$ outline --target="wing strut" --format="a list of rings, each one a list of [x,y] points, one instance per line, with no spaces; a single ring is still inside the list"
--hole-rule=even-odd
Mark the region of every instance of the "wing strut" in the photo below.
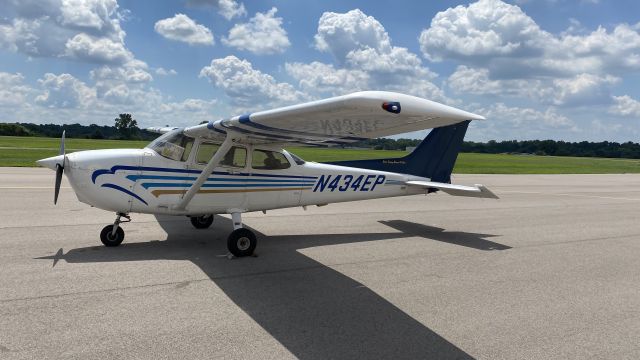
[[[204,184],[215,168],[220,162],[232,146],[233,138],[228,134],[223,142],[196,180],[183,196],[179,203],[173,208],[176,210],[184,210],[201,187]]]

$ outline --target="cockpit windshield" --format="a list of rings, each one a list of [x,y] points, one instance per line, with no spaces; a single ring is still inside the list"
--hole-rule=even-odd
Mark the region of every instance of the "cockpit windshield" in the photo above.
[[[188,158],[194,142],[194,138],[183,135],[183,129],[175,129],[159,137],[150,143],[147,148],[152,149],[160,155],[166,158],[177,161],[186,161]]]

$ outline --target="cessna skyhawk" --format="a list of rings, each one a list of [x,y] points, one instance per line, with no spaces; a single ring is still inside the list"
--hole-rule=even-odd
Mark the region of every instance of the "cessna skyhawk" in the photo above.
[[[243,213],[281,208],[316,205],[321,206],[330,203],[419,194],[441,191],[451,195],[486,198],[498,198],[483,185],[467,186],[450,184],[451,173],[470,121],[485,119],[478,115],[421,98],[392,92],[366,91],[317,101],[223,119],[185,128],[148,128],[163,134],[143,149],[117,149],[82,151],[65,154],[63,132],[60,155],[40,160],[37,164],[56,170],[54,203],[57,201],[62,175],[66,175],[79,201],[95,207],[116,213],[116,220],[101,231],[100,238],[104,246],[118,246],[125,239],[121,223],[130,221],[130,213],[143,213],[188,216],[197,229],[207,228],[213,223],[213,214],[231,214],[233,228],[227,242],[229,252],[238,257],[252,255],[258,240],[253,232],[243,227],[241,217]],[[283,148],[293,146],[344,146],[361,140],[399,134],[424,129],[433,129],[412,153],[400,158],[323,163],[307,162]]]

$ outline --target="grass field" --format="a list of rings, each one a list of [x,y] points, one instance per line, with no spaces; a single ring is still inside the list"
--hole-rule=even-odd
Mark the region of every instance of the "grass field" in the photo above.
[[[481,174],[546,174],[597,173],[640,173],[640,160],[567,157],[535,156],[461,153],[458,158],[454,172],[458,173]],[[35,166],[35,160],[56,155],[59,147],[59,139],[49,138],[0,136],[0,166]],[[306,160],[320,162],[346,160],[400,157],[408,154],[402,151],[358,150],[327,148],[289,148],[289,150]],[[81,150],[115,148],[142,148],[149,142],[145,141],[101,140],[79,139],[67,139],[65,143],[68,152]]]

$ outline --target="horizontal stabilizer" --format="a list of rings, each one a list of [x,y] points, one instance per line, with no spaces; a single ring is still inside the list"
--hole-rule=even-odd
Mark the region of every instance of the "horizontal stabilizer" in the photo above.
[[[483,185],[477,184],[473,186],[456,185],[445,183],[422,181],[407,181],[406,184],[410,186],[422,187],[426,189],[435,189],[440,190],[450,195],[455,196],[486,198],[498,199],[498,196],[496,195]]]

